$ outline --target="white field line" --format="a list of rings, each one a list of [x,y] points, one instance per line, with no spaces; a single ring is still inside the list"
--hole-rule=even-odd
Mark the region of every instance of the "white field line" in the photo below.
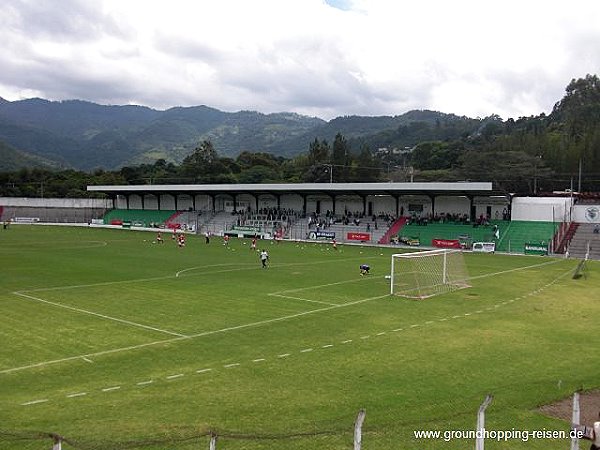
[[[501,275],[512,272],[530,269],[558,263],[564,261],[564,259],[555,259],[557,260],[548,261],[541,263],[528,266],[520,267],[512,269],[480,275],[467,278],[467,280],[472,280],[486,278],[492,276]],[[569,269],[570,272],[573,269]]]
[[[172,375],[166,377],[167,380],[170,380],[182,377],[184,377],[184,374],[182,373],[178,374]]]
[[[87,395],[87,392],[78,392],[80,393],[75,393],[67,395],[65,396],[68,398],[74,398],[83,396]]]
[[[69,285],[41,288],[27,289],[18,291],[22,293],[27,292],[35,292],[74,289],[93,287],[97,287],[133,283],[158,281],[177,278],[177,273],[182,273],[193,270],[214,267],[215,265],[200,266],[181,270],[171,275],[125,280],[101,282],[75,285]],[[377,257],[367,257],[365,258],[354,258],[338,259],[330,261],[321,261],[306,263],[289,263],[277,265],[275,267],[301,266],[305,265],[326,264],[343,261],[347,261],[367,259],[372,259]],[[260,266],[252,264],[252,267],[241,267],[233,269],[229,269],[213,271],[208,271],[202,272],[197,275],[210,275],[235,271],[253,270]]]
[[[185,337],[185,335],[167,330],[157,328],[118,318],[113,317],[83,309],[70,306],[46,300],[19,292],[16,291],[12,294],[25,298],[39,302],[81,313],[98,317],[104,319],[126,324],[132,326],[146,329],[167,334],[174,336]]]
[[[161,340],[135,345],[79,355],[53,360],[45,361],[29,365],[0,370],[0,374],[9,373],[34,368],[44,367],[48,365],[61,363],[83,358],[84,357],[90,358],[105,355],[135,350],[142,348],[191,339],[223,333],[248,328],[256,327],[269,324],[288,320],[308,315],[351,306],[371,301],[389,297],[389,294],[363,299],[338,305],[305,311],[298,313],[260,321],[225,328],[217,330],[203,332],[195,334]]]
[[[536,295],[542,292],[549,287],[556,283],[565,276],[572,272],[574,269],[569,269],[548,283],[532,292]],[[41,399],[20,404],[24,406],[47,402],[49,399]],[[114,386],[112,387],[102,389],[102,392],[107,392],[117,390],[121,388],[121,386]],[[74,394],[66,395],[69,398],[87,395],[86,391]],[[154,383],[150,379],[149,381],[139,382],[136,384],[139,386]],[[515,299],[503,302],[493,306],[497,307],[511,303]],[[240,363],[234,363],[230,364],[224,365],[225,368],[235,367],[240,365]],[[176,375],[168,376],[167,380],[181,377],[185,374],[178,374]],[[197,370],[196,373],[204,373],[212,370],[210,367],[205,369]],[[292,354],[286,353],[278,355],[278,358],[286,358]],[[330,348],[334,346],[333,344],[321,345],[321,348]],[[264,357],[252,360],[254,362],[258,362],[265,361]],[[308,352],[313,350],[311,347],[300,351],[302,353]],[[341,342],[344,344],[352,342],[352,338]],[[408,327],[411,328],[419,327],[420,324],[415,324]],[[435,323],[434,321],[426,321],[425,325]],[[361,339],[366,339],[371,336],[362,336]],[[391,331],[401,331],[404,329],[400,328]],[[377,334],[378,336],[386,333],[382,332]],[[517,297],[517,299],[523,298],[525,297]],[[471,314],[463,314],[467,316]],[[461,316],[453,316],[457,318]],[[446,320],[444,318],[439,320]]]
[[[36,404],[48,402],[48,399],[39,399],[41,400],[36,400],[27,402],[20,404],[23,406],[35,405]]]
[[[50,247],[54,246],[60,250],[73,250],[95,248],[100,248],[108,245],[108,241],[86,240],[82,241],[75,241],[79,243],[87,243],[92,245],[87,245],[73,246],[73,241],[32,241],[13,243],[8,243],[10,242],[3,243],[3,248],[10,250],[18,250],[19,252],[26,251],[39,251],[39,246],[43,246]]]
[[[248,270],[248,267],[239,267],[240,265],[251,266],[255,268],[259,267],[255,264],[251,263],[224,263],[222,264],[218,264],[202,266],[198,266],[184,269],[179,271],[175,273],[175,277],[179,277],[182,274],[191,271],[203,269],[206,269],[223,266],[239,266],[234,268],[224,270],[223,272],[234,271],[244,270]],[[214,274],[216,272],[212,271],[214,272],[209,272]],[[222,271],[217,271],[220,272]]]
[[[290,289],[279,291],[273,293],[267,294],[273,296],[286,293],[291,293],[317,289],[345,284],[361,282],[365,282],[366,280],[370,280],[379,279],[383,277],[362,277],[360,278],[356,278],[349,280],[342,281],[330,283],[319,285],[315,285],[306,287]]]
[[[297,297],[288,296],[275,293],[276,294],[267,294],[268,296],[273,297],[278,297],[286,299],[290,299],[308,302],[322,304],[333,306],[337,306],[338,304],[331,303],[327,302],[318,301],[316,300],[308,299]]]
[[[326,307],[271,319],[246,324],[187,336],[161,340],[152,342],[91,353],[41,362],[23,366],[0,370],[0,374],[42,367],[49,365],[72,361],[86,357],[92,357],[135,350],[147,347],[170,343],[182,340],[190,339],[247,328],[255,327],[277,322],[284,321],[307,315],[328,311],[339,308],[347,307],[391,296],[387,294],[385,295],[377,296],[346,303],[335,306]],[[483,275],[476,278],[481,278],[537,266],[539,265],[535,265]],[[572,272],[573,268],[571,268],[547,285],[552,285],[559,279]],[[395,332],[402,331],[404,328],[397,328],[390,331]],[[543,263],[540,265],[550,264],[555,261]],[[490,307],[484,309],[489,310],[495,309]],[[556,262],[563,261],[558,259]]]
[[[103,393],[104,392],[109,392],[121,389],[121,386],[114,386],[110,387],[101,389]]]

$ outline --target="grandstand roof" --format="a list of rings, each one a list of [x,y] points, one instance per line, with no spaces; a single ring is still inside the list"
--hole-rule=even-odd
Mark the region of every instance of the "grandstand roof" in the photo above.
[[[387,183],[305,183],[283,184],[184,184],[162,185],[106,185],[88,186],[86,190],[94,192],[102,192],[113,195],[122,194],[261,194],[295,194],[376,195],[469,195],[473,196],[482,195],[487,196],[504,194],[493,190],[491,182],[428,182],[396,183],[391,182]]]

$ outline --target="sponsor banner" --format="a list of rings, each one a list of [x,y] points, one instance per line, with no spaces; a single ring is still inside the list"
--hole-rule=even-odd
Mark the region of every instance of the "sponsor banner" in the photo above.
[[[478,252],[491,253],[495,252],[495,243],[493,242],[474,242],[472,246],[472,251],[474,252]]]
[[[330,239],[330,240],[335,238],[335,232],[318,230],[320,231],[313,231],[309,232],[308,238],[312,240],[325,239]]]
[[[461,249],[462,247],[460,241],[457,239],[432,239],[432,245],[433,247],[444,248],[448,248]]]
[[[256,233],[260,232],[260,228],[259,227],[251,226],[235,226],[233,229],[237,231],[244,232],[252,232]]]
[[[40,219],[36,217],[14,217],[12,221],[18,223],[36,223],[40,221]]]
[[[347,240],[366,241],[370,241],[371,237],[370,233],[354,232],[348,232],[347,235]]]
[[[548,253],[548,245],[544,243],[525,243],[524,248],[524,254],[543,255],[547,255]]]

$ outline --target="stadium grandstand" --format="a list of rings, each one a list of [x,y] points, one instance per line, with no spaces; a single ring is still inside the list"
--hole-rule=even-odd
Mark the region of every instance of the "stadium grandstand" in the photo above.
[[[2,221],[29,223],[83,223],[95,226],[128,227],[144,229],[180,229],[192,233],[299,240],[332,241],[404,246],[443,247],[532,254],[565,253],[575,257],[600,257],[600,202],[587,196],[578,203],[578,196],[514,197],[493,189],[492,183],[333,183],[293,184],[144,185],[88,186],[88,191],[105,195],[106,199],[0,199],[0,217]]]

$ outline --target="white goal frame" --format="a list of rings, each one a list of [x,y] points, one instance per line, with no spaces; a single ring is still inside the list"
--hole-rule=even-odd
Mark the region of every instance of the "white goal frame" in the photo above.
[[[393,254],[391,262],[390,287],[390,294],[417,299],[422,299],[448,292],[469,287],[468,276],[464,262],[462,250],[454,249],[437,249],[427,251]],[[406,290],[399,290],[397,284],[397,277],[401,274],[397,269],[400,263],[411,267],[417,259],[437,257],[438,268],[437,273],[428,273],[422,280],[419,272],[411,271],[407,272],[408,281]]]

